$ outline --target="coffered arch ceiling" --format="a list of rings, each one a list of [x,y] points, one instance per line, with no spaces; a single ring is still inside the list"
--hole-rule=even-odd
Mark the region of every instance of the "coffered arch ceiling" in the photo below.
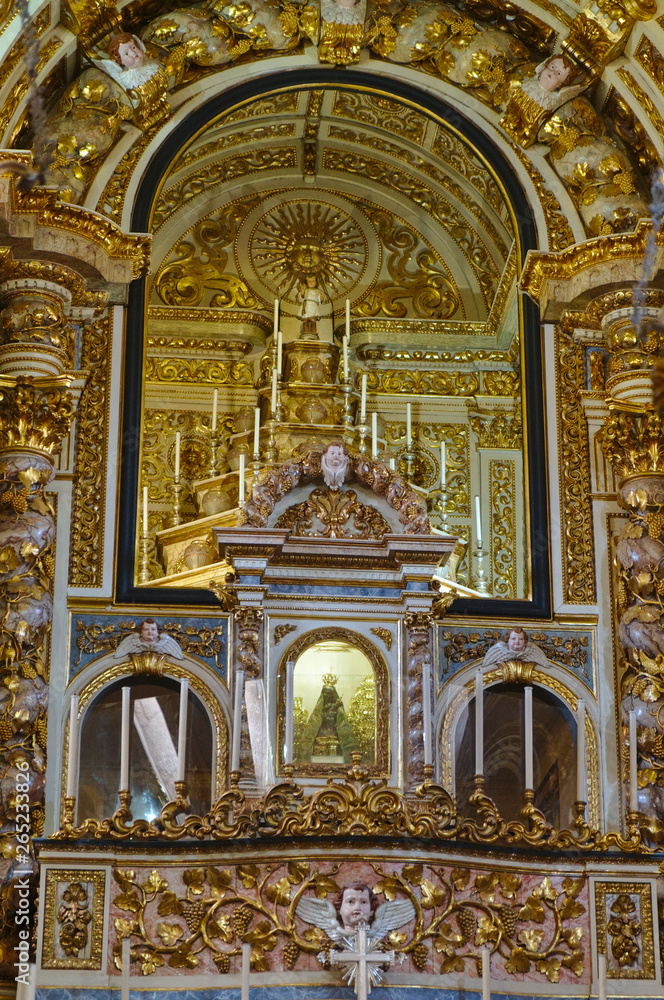
[[[218,118],[174,157],[153,205],[151,226],[154,236],[150,304],[263,309],[279,296],[286,314],[296,313],[295,289],[308,270],[313,270],[338,310],[349,296],[356,315],[486,323],[494,308],[501,308],[499,288],[514,277],[514,230],[508,203],[498,180],[456,130],[376,88],[327,86],[296,89],[253,101]]]

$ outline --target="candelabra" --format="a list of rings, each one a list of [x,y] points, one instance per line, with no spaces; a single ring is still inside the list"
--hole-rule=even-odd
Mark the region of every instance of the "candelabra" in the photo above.
[[[448,517],[448,492],[444,486],[442,490],[433,492],[429,497],[435,498],[432,505],[432,510],[440,514],[441,522],[441,528],[446,534],[449,532]]]
[[[366,423],[362,422],[356,426],[356,431],[358,435],[359,442],[358,447],[359,452],[363,455],[366,454],[367,448],[367,438],[370,428]]]
[[[178,526],[182,523],[181,506],[182,493],[184,488],[180,480],[179,475],[174,479],[173,486],[173,504],[172,513],[168,520],[168,527],[174,527]]]
[[[477,561],[475,579],[475,589],[482,594],[490,594],[488,583],[485,577],[484,564],[484,549],[482,543],[479,541],[474,554]]]
[[[404,454],[404,456],[406,467],[406,477],[410,483],[414,479],[416,454],[412,449],[412,444],[407,445],[407,450]]]
[[[140,567],[139,582],[142,584],[148,583],[150,579],[149,564],[149,538],[146,532],[139,538],[139,549]]]
[[[219,467],[218,458],[218,451],[221,440],[220,434],[215,430],[210,432],[210,452],[209,463],[207,473],[208,478],[213,478],[217,475],[217,471]]]
[[[251,473],[251,479],[252,489],[257,484],[261,469],[260,455],[259,451],[255,451],[250,465]]]
[[[268,431],[268,444],[266,454],[265,453],[266,462],[270,465],[276,464],[277,458],[277,453],[275,431],[277,425],[276,414],[276,410],[271,419],[267,422],[266,426]]]
[[[348,445],[352,444],[354,435],[354,430],[351,399],[353,392],[352,387],[347,377],[345,377],[342,386],[342,390],[344,398],[343,413],[342,419],[343,427],[343,440]]]

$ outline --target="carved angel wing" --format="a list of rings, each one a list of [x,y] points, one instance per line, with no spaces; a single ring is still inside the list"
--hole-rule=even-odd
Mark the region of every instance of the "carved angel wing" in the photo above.
[[[176,659],[183,659],[183,653],[178,641],[166,633],[161,633],[155,647],[158,651],[166,654]]]
[[[506,643],[502,640],[497,642],[487,650],[482,663],[483,666],[490,665],[496,663],[504,662],[513,658],[513,656],[510,652]]]
[[[386,936],[390,931],[400,927],[414,918],[415,910],[411,899],[387,901],[376,909],[373,920],[369,929],[368,936],[371,942],[377,942]]]
[[[331,901],[326,899],[320,900],[303,896],[297,904],[296,913],[302,920],[313,925],[326,932],[330,939],[339,943],[344,941],[344,934],[338,920],[335,908]]]
[[[529,641],[519,658],[525,662],[533,662],[548,669],[549,665],[548,660],[543,650],[536,644]]]

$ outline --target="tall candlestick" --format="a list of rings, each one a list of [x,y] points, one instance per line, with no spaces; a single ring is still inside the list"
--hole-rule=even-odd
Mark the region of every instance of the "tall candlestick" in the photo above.
[[[367,374],[363,373],[361,381],[361,413],[360,417],[361,421],[361,424],[364,424],[366,417],[366,406],[367,384]]]
[[[271,413],[273,417],[276,413],[277,405],[277,380],[278,376],[277,369],[275,366],[272,371],[271,400]]]
[[[412,444],[412,420],[411,403],[407,403],[406,412],[406,439],[407,447],[410,451]]]
[[[279,299],[275,297],[274,301],[273,322],[273,334],[275,338],[277,337],[279,324]]]
[[[630,710],[629,715],[629,753],[630,775],[630,788],[629,811],[637,811],[638,807],[637,763],[637,725],[636,714],[634,710]]]
[[[607,1000],[607,988],[606,965],[606,954],[597,954],[598,976],[598,1000]]]
[[[180,685],[179,723],[178,726],[178,762],[177,781],[185,781],[187,725],[188,695],[189,684],[187,679],[182,679]]]
[[[259,454],[260,442],[260,408],[255,408],[254,431],[253,450],[254,454]]]
[[[444,440],[441,440],[440,445],[440,457],[441,479],[441,490],[445,492],[446,486],[446,444]]]
[[[235,675],[235,691],[233,721],[233,732],[231,762],[231,771],[239,772],[240,766],[240,751],[243,689],[244,679],[244,671],[240,670],[236,670]]]
[[[585,721],[585,702],[579,698],[577,705],[577,800],[583,802],[587,802],[587,783],[586,760]]]
[[[350,336],[350,300],[347,298],[345,301],[345,335],[348,339]]]
[[[181,432],[177,430],[175,437],[175,451],[174,470],[176,482],[179,481],[180,473],[180,460],[181,438]]]
[[[482,532],[481,517],[480,500],[479,495],[475,495],[476,528],[477,542],[478,547],[482,547]]]
[[[122,687],[121,740],[120,790],[126,790],[130,788],[129,775],[130,726],[130,702],[131,693],[129,687]]]
[[[344,335],[342,343],[343,349],[343,376],[346,381],[349,379],[349,366],[348,343],[348,336]]]
[[[148,488],[146,485],[143,489],[143,536],[146,537],[148,536]]]
[[[277,373],[280,378],[282,374],[283,343],[283,335],[280,329],[277,336]]]
[[[371,416],[372,444],[372,458],[375,459],[377,458],[377,413],[373,412]]]
[[[288,660],[286,666],[285,710],[284,745],[284,762],[290,765],[293,761],[293,731],[294,709],[294,661]]]
[[[424,663],[422,669],[422,690],[423,724],[424,764],[429,766],[432,762],[432,733],[431,710],[431,676],[429,663]]]
[[[70,700],[69,729],[68,759],[66,793],[67,797],[76,797],[77,783],[78,757],[78,719],[79,699],[79,695],[72,695]]]
[[[486,945],[482,945],[482,1000],[490,1000],[490,946]]]
[[[239,457],[238,499],[238,506],[241,507],[245,504],[245,455],[243,451]]]
[[[218,402],[218,389],[215,388],[213,394],[213,400],[212,417],[211,430],[213,434],[216,432],[217,426]]]
[[[533,717],[532,698],[533,690],[531,686],[525,686],[525,785],[526,789],[533,789],[534,785],[533,770]]]
[[[484,748],[484,709],[483,674],[481,669],[477,669],[475,676],[475,771],[476,775],[483,775],[484,771],[484,758],[483,754]]]

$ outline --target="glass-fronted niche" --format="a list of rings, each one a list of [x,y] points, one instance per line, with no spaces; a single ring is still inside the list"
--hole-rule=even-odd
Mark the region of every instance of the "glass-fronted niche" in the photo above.
[[[217,116],[199,136],[185,136],[163,179],[152,209],[153,275],[146,292],[139,471],[133,496],[137,537],[134,582],[142,586],[204,587],[220,573],[212,527],[236,524],[239,509],[263,470],[343,438],[351,450],[362,447],[424,490],[432,525],[463,540],[455,561],[458,582],[502,600],[531,596],[529,469],[525,458],[524,316],[516,285],[525,248],[521,220],[489,158],[473,146],[473,126],[461,134],[426,108],[408,107],[381,91],[360,93],[336,85],[318,88],[316,169],[303,180],[301,149],[314,94],[306,88],[248,103],[240,119],[232,113]],[[265,165],[259,170],[240,167],[249,150]],[[305,321],[303,310],[315,290],[316,318]],[[538,375],[528,379],[527,393],[539,394]],[[232,148],[238,170],[222,171]],[[389,123],[408,120],[407,136]]]

